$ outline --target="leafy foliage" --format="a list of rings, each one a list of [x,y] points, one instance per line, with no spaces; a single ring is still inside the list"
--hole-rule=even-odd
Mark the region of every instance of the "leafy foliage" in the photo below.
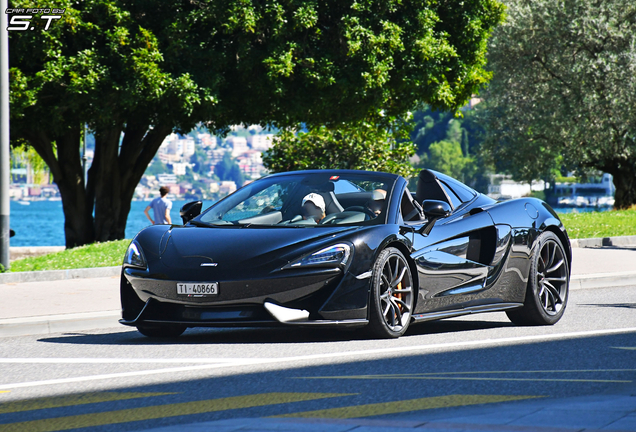
[[[239,123],[251,124],[269,122],[290,128],[301,121],[318,125],[332,125],[369,118],[383,110],[386,116],[401,115],[422,100],[437,108],[454,110],[464,105],[468,99],[491,76],[484,69],[487,37],[503,17],[503,6],[495,0],[481,0],[466,2],[426,2],[407,0],[333,0],[315,1],[295,0],[256,2],[235,0],[226,2],[178,2],[180,12],[175,19],[174,8],[169,3],[155,5],[156,10],[143,9],[153,17],[149,21],[155,34],[165,34],[166,52],[178,53],[198,84],[207,87],[219,107],[208,120],[212,130]]]
[[[238,165],[235,160],[231,157],[231,153],[226,152],[222,160],[218,162],[215,166],[214,171],[215,175],[218,176],[219,180],[230,180],[236,183],[237,187],[241,187],[245,180],[243,173]]]
[[[623,208],[636,203],[636,4],[630,0],[610,0],[599,2],[588,0],[509,0],[508,4],[508,20],[493,34],[488,62],[495,74],[485,97],[490,107],[483,117],[489,131],[486,146],[499,168],[510,172],[519,180],[528,181],[539,178],[552,178],[562,169],[584,171],[595,169],[614,174],[616,207]]]
[[[170,171],[169,169],[159,158],[155,156],[150,164],[145,171],[144,175],[152,175],[157,176],[155,175],[166,173]]]
[[[45,163],[35,150],[24,142],[11,148],[11,164],[12,168],[23,168],[30,169],[33,174],[33,183],[40,184],[49,177],[50,174],[48,168]]]
[[[422,165],[441,172],[456,178],[462,179],[464,171],[468,163],[472,162],[470,158],[463,155],[460,143],[456,141],[448,140],[444,140],[435,142],[430,145],[428,154],[422,159]]]
[[[408,159],[415,153],[415,147],[411,142],[399,140],[401,133],[399,129],[388,130],[369,123],[345,124],[335,130],[324,127],[313,128],[306,132],[299,132],[289,129],[282,130],[274,139],[274,145],[263,157],[264,166],[274,172],[279,172],[309,169],[356,169],[388,172],[410,177],[414,172]]]
[[[452,112],[444,112],[427,109],[418,111],[414,114],[415,124],[411,137],[418,146],[418,154],[421,158],[416,168],[430,168],[450,175],[468,184],[481,192],[486,192],[489,181],[487,175],[494,170],[489,163],[481,156],[481,145],[483,138],[483,131],[476,113],[483,108],[484,102],[473,108],[463,110],[462,117],[456,117]]]
[[[462,2],[424,2],[412,0],[322,0],[223,1],[91,0],[77,2],[62,0],[55,5],[67,11],[48,31],[11,32],[11,71],[12,139],[26,139],[47,163],[63,197],[67,247],[123,237],[133,191],[162,141],[174,129],[185,133],[200,121],[214,131],[227,132],[233,123],[292,126],[302,123],[335,127],[343,122],[378,121],[382,116],[397,117],[421,101],[441,109],[457,110],[491,75],[484,69],[487,37],[502,19],[503,6],[495,0],[477,0]],[[82,123],[95,132],[95,160],[84,183],[79,151]],[[38,7],[29,0],[15,0],[12,7]]]

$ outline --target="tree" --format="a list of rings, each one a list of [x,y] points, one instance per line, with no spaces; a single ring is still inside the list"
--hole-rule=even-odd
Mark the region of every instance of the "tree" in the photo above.
[[[40,184],[49,178],[50,173],[45,163],[33,148],[23,144],[23,145],[16,146],[11,149],[11,168],[25,168],[27,172],[25,180],[29,184],[29,178],[31,173],[31,182],[35,184]]]
[[[418,111],[414,114],[415,124],[411,136],[418,147],[420,161],[417,165],[418,168],[430,168],[443,172],[459,179],[474,188],[482,192],[487,192],[489,180],[488,175],[493,169],[481,154],[480,148],[483,140],[483,131],[478,113],[483,107],[483,103],[471,109],[464,109],[461,117],[455,115],[451,112],[433,111],[429,109]]]
[[[321,127],[312,128],[307,132],[298,132],[288,129],[281,131],[274,139],[274,145],[263,157],[264,166],[274,172],[280,172],[307,169],[357,169],[389,172],[409,177],[414,173],[408,158],[415,154],[415,146],[409,141],[400,140],[400,131],[396,126],[393,130],[366,123],[359,124],[345,124],[336,129]]]
[[[46,161],[62,194],[67,247],[122,237],[134,189],[163,139],[174,130],[186,132],[199,122],[216,132],[227,132],[230,125],[244,123],[285,127],[301,123],[333,125],[370,118],[399,115],[421,101],[443,109],[458,109],[491,76],[484,69],[487,37],[502,18],[503,5],[494,0],[476,0],[458,3],[393,0],[328,0],[319,2],[296,0],[257,2],[230,0],[222,2],[90,0],[72,3],[66,0],[55,5],[67,11],[45,31],[15,32],[11,33],[12,95],[12,140],[26,139]],[[81,129],[85,122],[95,134],[95,160],[84,183],[79,152]],[[25,0],[18,0],[12,7],[35,7]]]
[[[158,158],[160,157],[155,156],[145,171],[144,175],[149,175],[156,176],[159,174],[166,174],[172,171]]]
[[[472,162],[471,159],[463,155],[461,146],[459,141],[442,140],[431,144],[429,148],[429,154],[422,159],[422,164],[427,167],[444,173],[452,177],[462,180],[464,171],[467,165]]]
[[[72,247],[92,242],[124,238],[126,222],[135,188],[164,138],[175,128],[190,128],[194,106],[205,108],[205,92],[198,88],[187,73],[172,73],[165,70],[163,59],[156,37],[137,22],[117,1],[95,0],[77,4],[62,0],[55,5],[66,10],[61,19],[54,21],[46,32],[41,28],[28,32],[11,32],[11,134],[14,143],[27,141],[48,165],[61,194],[65,219],[66,247]],[[95,133],[95,157],[85,180],[79,151],[84,123]],[[15,1],[13,7],[35,7],[27,2]],[[37,26],[46,21],[33,19],[32,25]]]
[[[194,163],[193,170],[194,172],[202,176],[207,176],[210,170],[210,165],[206,163],[207,161],[207,155],[205,151],[199,146],[195,146],[195,153],[191,156],[190,161],[193,165]]]
[[[560,169],[585,171],[599,170],[613,174],[616,188],[615,208],[625,208],[636,203],[636,4],[631,0],[592,1],[588,0],[510,0],[508,4],[508,20],[495,33],[491,42],[489,64],[495,74],[485,96],[489,107],[484,113],[484,121],[488,129],[486,147],[501,168],[511,172],[518,180],[529,181],[539,178],[550,178]]]
[[[228,180],[234,181],[238,187],[242,186],[245,180],[244,175],[240,168],[236,162],[232,157],[230,152],[226,152],[223,157],[223,159],[216,164],[214,169],[214,173],[221,181]]]

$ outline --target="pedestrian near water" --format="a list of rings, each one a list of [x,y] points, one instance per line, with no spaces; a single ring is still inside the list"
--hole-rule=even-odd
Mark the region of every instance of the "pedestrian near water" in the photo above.
[[[169,191],[168,187],[162,186],[159,190],[161,196],[153,200],[146,208],[144,212],[148,219],[152,224],[171,224],[170,211],[172,206],[172,202],[168,199],[166,197]],[[152,209],[154,213],[154,220],[150,217],[149,210]]]

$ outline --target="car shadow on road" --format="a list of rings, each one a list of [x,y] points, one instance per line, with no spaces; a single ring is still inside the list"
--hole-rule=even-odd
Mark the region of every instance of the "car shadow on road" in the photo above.
[[[223,329],[203,328],[189,329],[182,336],[167,338],[149,338],[142,335],[135,330],[101,333],[97,330],[83,332],[65,333],[61,336],[45,337],[38,340],[40,342],[70,344],[103,345],[147,345],[178,344],[182,345],[195,344],[250,344],[343,342],[357,340],[371,340],[376,338],[369,335],[364,328],[358,329],[298,328],[288,327],[286,328],[227,328]],[[473,320],[444,320],[413,325],[401,339],[407,339],[411,336],[463,332],[508,327],[513,326],[512,323],[501,321]]]

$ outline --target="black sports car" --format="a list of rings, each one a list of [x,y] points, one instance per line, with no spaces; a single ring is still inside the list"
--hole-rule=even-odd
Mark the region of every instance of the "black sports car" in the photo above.
[[[567,231],[552,208],[540,200],[529,198],[498,202],[441,173],[425,170],[419,174],[416,192],[411,194],[403,177],[386,173],[346,170],[314,170],[269,175],[245,186],[201,212],[201,202],[187,203],[181,210],[184,226],[154,225],[137,233],[126,252],[121,279],[122,324],[134,326],[146,336],[178,336],[188,327],[297,325],[308,326],[367,326],[377,337],[400,337],[411,323],[481,312],[504,311],[515,324],[547,325],[556,323],[564,313],[568,297],[571,251]]]

